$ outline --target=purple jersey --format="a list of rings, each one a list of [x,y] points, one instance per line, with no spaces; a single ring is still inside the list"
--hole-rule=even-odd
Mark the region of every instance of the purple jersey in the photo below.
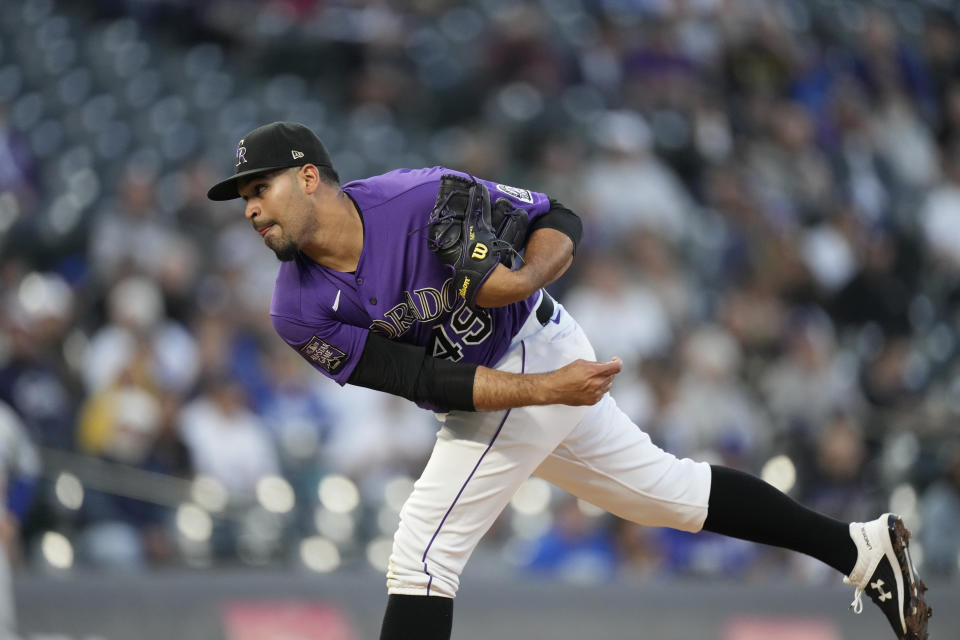
[[[381,175],[348,183],[342,187],[360,209],[364,226],[364,243],[356,272],[339,272],[315,263],[301,254],[294,260],[282,264],[277,278],[270,311],[275,329],[281,337],[322,373],[345,385],[360,358],[369,330],[395,340],[426,347],[434,357],[492,366],[505,354],[511,340],[531,312],[537,296],[503,307],[473,312],[455,292],[451,269],[440,262],[427,248],[426,225],[438,191],[442,173],[466,174],[439,167],[415,170],[401,169]],[[549,199],[544,194],[481,180],[489,189],[492,203],[503,196],[528,213],[531,221],[550,210]]]

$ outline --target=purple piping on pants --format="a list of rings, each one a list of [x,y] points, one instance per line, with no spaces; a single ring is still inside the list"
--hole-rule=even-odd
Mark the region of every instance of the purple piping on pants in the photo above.
[[[426,548],[421,558],[424,572],[429,578],[426,590],[426,595],[429,596],[433,578],[428,569],[426,557],[435,540],[439,534],[446,520],[459,500],[465,489],[496,440],[512,410],[508,409],[491,440],[466,480],[461,487],[458,493],[442,519]],[[521,341],[522,358],[521,363],[521,374],[525,372],[525,343]]]

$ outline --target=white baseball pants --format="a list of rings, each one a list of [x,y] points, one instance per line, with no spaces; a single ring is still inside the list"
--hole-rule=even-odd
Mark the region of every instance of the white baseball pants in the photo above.
[[[622,518],[645,525],[662,526],[693,532],[700,531],[707,514],[711,475],[710,465],[676,457],[655,446],[647,435],[622,412],[608,393],[600,402],[590,407],[536,406],[493,412],[451,412],[446,418],[428,463],[401,512],[387,574],[388,593],[456,597],[461,572],[472,552],[524,481],[533,474]],[[552,320],[542,327],[533,312],[496,368],[503,371],[533,373],[555,370],[578,358],[593,360],[596,356],[583,330],[558,303]]]

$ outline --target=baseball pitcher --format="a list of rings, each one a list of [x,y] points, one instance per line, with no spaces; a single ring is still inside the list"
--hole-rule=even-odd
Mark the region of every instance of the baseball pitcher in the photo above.
[[[327,151],[312,130],[296,123],[276,122],[251,131],[236,145],[234,175],[209,189],[210,200],[244,199],[246,217],[281,261],[270,312],[276,332],[317,370],[341,384],[354,384],[400,395],[436,412],[442,424],[431,456],[402,510],[387,574],[388,602],[380,636],[382,640],[437,640],[451,637],[453,601],[467,559],[518,488],[532,473],[628,521],[695,532],[705,530],[806,553],[837,569],[855,589],[853,609],[860,614],[864,592],[880,607],[900,640],[924,640],[930,611],[909,555],[909,533],[898,516],[887,513],[868,523],[843,523],[807,509],[758,478],[731,469],[678,458],[662,450],[620,410],[608,392],[621,361],[597,362],[590,342],[571,315],[543,289],[570,267],[582,231],[576,214],[544,194],[493,182],[445,168],[403,169],[341,185]]]

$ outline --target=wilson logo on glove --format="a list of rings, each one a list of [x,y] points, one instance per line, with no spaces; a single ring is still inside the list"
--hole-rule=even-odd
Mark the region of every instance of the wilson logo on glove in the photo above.
[[[436,200],[427,224],[429,249],[454,272],[455,282],[461,283],[457,290],[458,295],[466,300],[468,306],[474,310],[477,292],[498,264],[514,267],[514,258],[525,244],[528,219],[527,212],[516,208],[504,198],[499,199],[491,209],[489,190],[483,183],[454,174],[443,174],[441,178]]]

